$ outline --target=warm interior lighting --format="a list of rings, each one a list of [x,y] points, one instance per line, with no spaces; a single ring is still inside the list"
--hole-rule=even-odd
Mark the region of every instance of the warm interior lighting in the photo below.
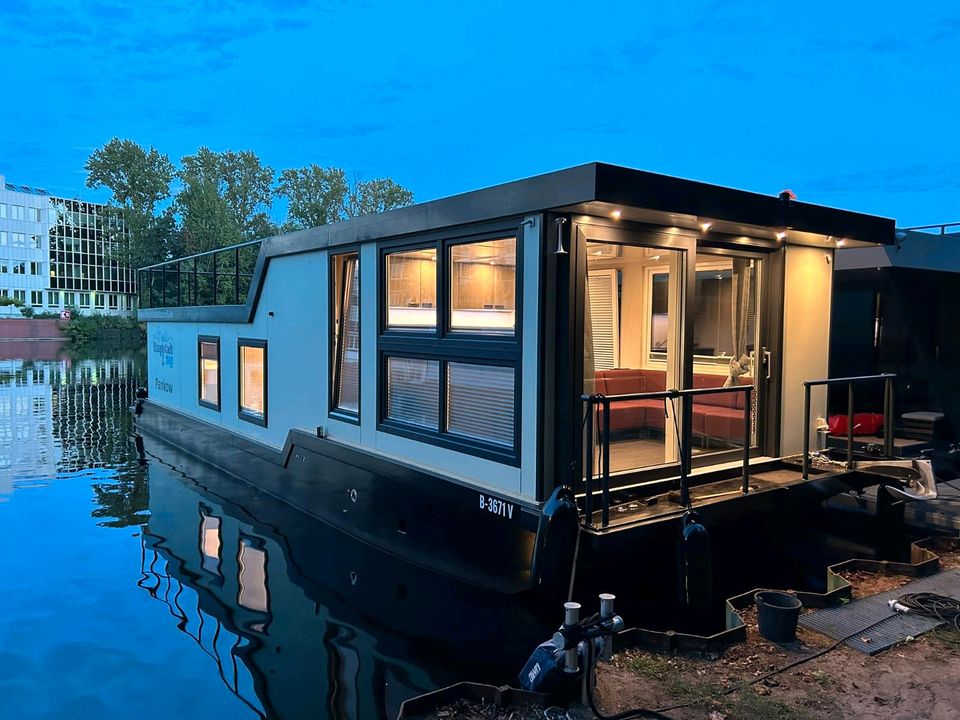
[[[842,247],[847,244],[845,243],[847,242],[845,239],[841,239],[837,241],[837,247]]]
[[[776,233],[776,238],[781,241],[785,239],[786,235],[786,231],[781,231]]]
[[[703,222],[705,223],[701,223],[701,227],[704,232],[706,232],[711,228],[712,224],[713,223],[707,222]]]
[[[622,214],[621,210],[616,210],[611,213],[611,217],[614,219],[618,220],[620,219]]]
[[[661,255],[654,255],[650,257],[652,260],[657,261],[661,259]]]

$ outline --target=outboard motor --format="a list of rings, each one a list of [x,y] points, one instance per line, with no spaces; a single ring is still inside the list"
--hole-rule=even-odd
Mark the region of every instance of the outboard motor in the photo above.
[[[712,553],[709,533],[695,512],[689,511],[683,515],[681,523],[681,536],[678,553],[678,593],[680,606],[686,610],[703,611],[710,607],[713,597],[712,574]]]

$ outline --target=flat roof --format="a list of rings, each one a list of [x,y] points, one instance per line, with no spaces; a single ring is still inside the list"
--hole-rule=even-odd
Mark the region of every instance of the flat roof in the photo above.
[[[657,224],[696,227],[697,222],[710,222],[721,232],[772,240],[777,232],[787,231],[787,240],[820,244],[829,239],[892,245],[895,241],[895,222],[891,219],[792,200],[603,163],[594,162],[385,212],[266,238],[261,248],[248,302],[249,318],[256,303],[265,263],[271,258],[347,244],[368,242],[549,211],[595,214],[623,208],[623,219],[637,219]],[[172,319],[174,308],[140,309],[141,320]],[[215,321],[212,316],[237,317],[227,306],[204,308],[203,318]],[[187,319],[186,307],[175,313],[179,319]]]

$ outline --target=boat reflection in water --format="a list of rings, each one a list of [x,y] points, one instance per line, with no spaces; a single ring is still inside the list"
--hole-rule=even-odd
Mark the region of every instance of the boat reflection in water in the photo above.
[[[394,718],[405,698],[464,679],[510,683],[531,649],[551,631],[533,612],[545,610],[530,597],[509,596],[465,584],[404,562],[357,541],[244,482],[233,479],[154,438],[136,438],[142,461],[149,466],[150,519],[143,529],[140,587],[168,608],[172,621],[207,655],[221,682],[258,716],[265,718]]]

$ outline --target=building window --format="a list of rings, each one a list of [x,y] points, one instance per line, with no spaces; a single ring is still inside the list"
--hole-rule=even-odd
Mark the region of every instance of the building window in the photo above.
[[[89,293],[85,292],[81,292],[79,296],[79,307],[84,308],[90,308],[90,298]]]
[[[521,283],[517,269],[521,243],[515,224],[499,223],[471,230],[469,235],[442,238],[382,252],[380,300],[385,320],[378,339],[382,379],[378,394],[380,429],[501,462],[519,464],[519,397],[521,348],[519,339]]]
[[[26,290],[19,290],[15,289],[13,292],[13,299],[21,302],[24,303],[26,302]]]
[[[25,220],[25,207],[17,205],[11,205],[12,219],[19,220]]]
[[[448,362],[447,367],[447,406],[446,429],[449,433],[509,447],[514,445],[515,369],[511,367],[455,362]]]
[[[59,293],[54,291],[48,291],[48,307],[55,308],[59,306]]]
[[[199,404],[206,407],[219,411],[220,407],[220,349],[219,338],[201,336],[198,341],[199,347]]]
[[[64,295],[64,303],[65,307],[72,307],[76,306],[76,297],[74,292],[65,292]]]
[[[243,419],[265,426],[267,422],[266,408],[267,404],[267,341],[240,339],[239,344],[239,416]]]
[[[105,299],[103,293],[94,293],[94,303],[96,309],[104,309],[105,305]]]
[[[357,252],[332,256],[332,335],[333,360],[331,384],[333,409],[356,415],[359,410],[359,357],[360,349],[359,286],[359,265]]]
[[[108,308],[112,310],[118,310],[118,296],[114,294],[110,294],[108,297]]]
[[[389,356],[386,360],[386,417],[390,420],[434,430],[439,429],[439,360]]]
[[[24,262],[12,263],[12,270],[13,274],[26,274],[26,266]]]
[[[36,307],[42,307],[42,297],[43,293],[39,290],[32,290],[31,293],[31,306]]]
[[[30,235],[30,243],[29,247],[36,249],[41,249],[41,240],[39,235]]]
[[[26,234],[18,232],[12,232],[12,241],[11,245],[14,247],[26,247]]]
[[[34,222],[42,222],[42,212],[40,208],[29,208],[29,214],[30,220]]]
[[[43,266],[41,262],[30,262],[30,275],[43,275]]]
[[[386,257],[387,297],[387,326],[391,328],[435,328],[437,324],[436,298],[437,294],[437,252],[434,246],[427,248],[388,253]]]
[[[449,249],[449,280],[450,330],[475,332],[513,333],[515,329],[515,309],[517,280],[516,269],[516,237],[452,245]]]
[[[7,216],[7,205],[2,203],[0,203],[0,218],[6,218]]]
[[[0,259],[0,274],[4,274],[8,272],[9,265],[6,259]]]
[[[8,235],[7,231],[0,231],[0,246],[6,246],[8,243]],[[2,204],[0,207],[4,207]]]

